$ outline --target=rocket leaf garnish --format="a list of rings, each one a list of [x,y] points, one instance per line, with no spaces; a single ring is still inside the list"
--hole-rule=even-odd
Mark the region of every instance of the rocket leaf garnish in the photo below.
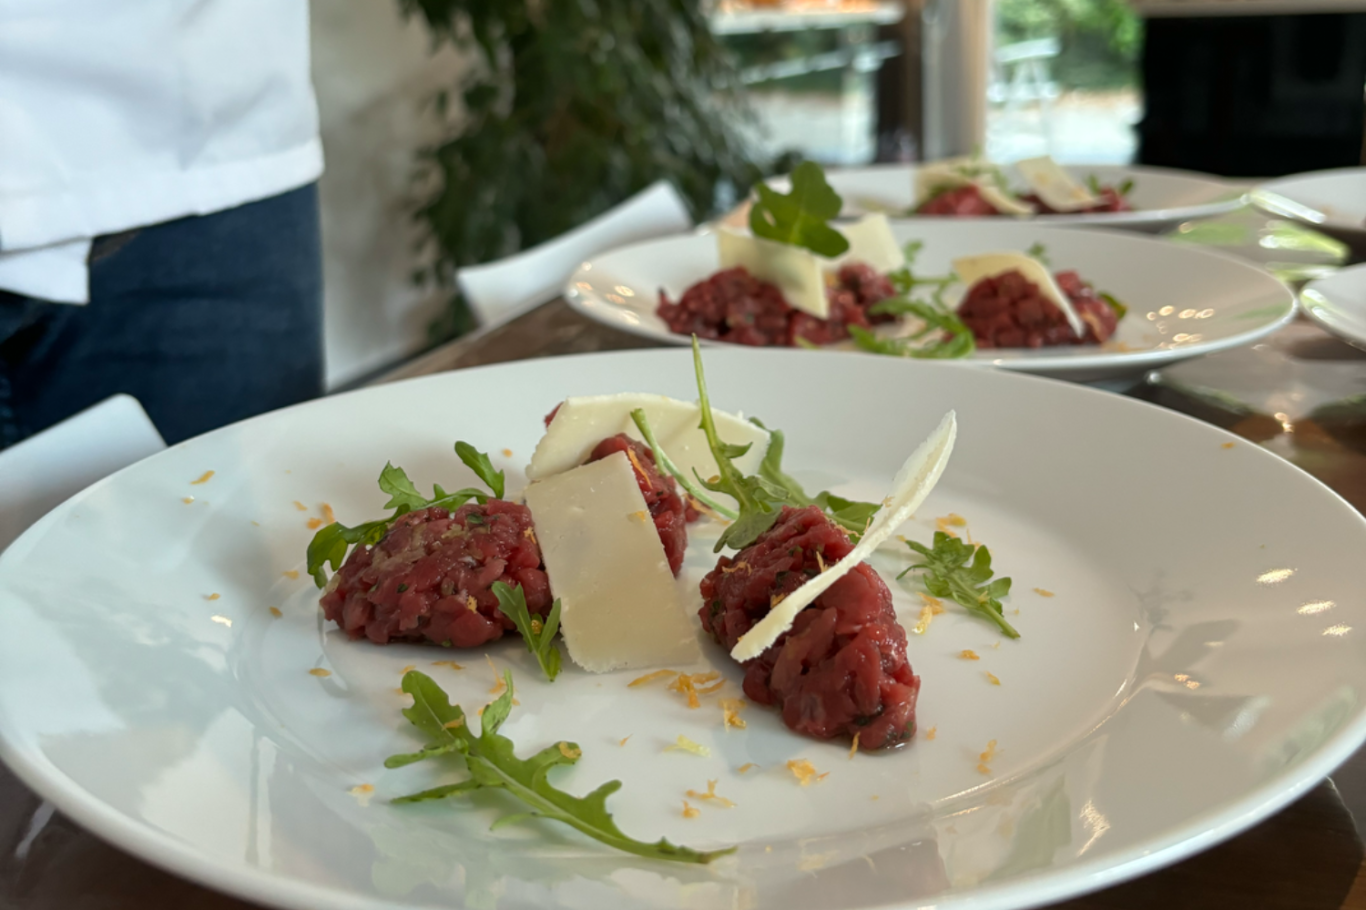
[[[410,511],[438,506],[453,511],[471,499],[483,504],[490,498],[483,490],[468,488],[448,493],[439,485],[434,485],[433,497],[427,498],[420,493],[402,468],[387,463],[378,480],[379,488],[391,497],[383,508],[396,510],[388,517],[349,527],[334,522],[318,530],[307,549],[307,570],[320,589],[328,583],[324,566],[330,565],[334,572],[340,569],[351,545],[372,546],[380,541],[398,518]],[[501,498],[504,488],[504,472],[494,471],[487,456],[465,442],[456,442],[455,447],[456,454],[489,486],[494,498]]]
[[[559,599],[555,599],[544,621],[530,612],[521,586],[512,587],[501,581],[494,581],[491,586],[492,593],[497,597],[500,611],[512,621],[549,681],[553,682],[561,669],[561,654],[554,641],[560,622],[561,603]]]
[[[749,217],[750,229],[755,236],[808,249],[822,256],[837,257],[849,249],[848,238],[827,223],[839,215],[843,200],[827,182],[820,166],[810,161],[803,161],[791,172],[791,193],[781,194],[762,183],[755,186],[757,199],[751,208]]]
[[[673,844],[663,838],[653,843],[636,840],[623,834],[606,808],[607,798],[621,788],[620,780],[609,781],[582,798],[557,789],[547,778],[554,767],[576,764],[582,753],[578,745],[560,741],[525,759],[516,757],[513,741],[497,732],[511,712],[513,701],[512,673],[505,672],[503,694],[483,710],[477,734],[461,708],[450,704],[447,694],[431,678],[416,670],[403,676],[402,689],[413,698],[413,705],[403,711],[404,716],[428,738],[428,743],[420,752],[391,756],[384,765],[394,768],[439,757],[463,764],[469,778],[393,800],[400,804],[440,799],[481,790],[503,790],[524,805],[524,811],[509,812],[493,824],[494,828],[532,818],[542,818],[561,822],[610,847],[639,856],[667,861],[706,864],[735,850],[699,851]]]

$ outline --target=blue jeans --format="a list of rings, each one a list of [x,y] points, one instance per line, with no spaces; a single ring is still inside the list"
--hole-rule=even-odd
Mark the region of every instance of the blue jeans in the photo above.
[[[136,396],[169,444],[253,415],[318,396],[324,391],[319,220],[316,186],[309,186],[211,215],[189,217],[95,240],[90,260],[90,302],[85,307],[44,302],[0,291],[0,449],[118,392]]]

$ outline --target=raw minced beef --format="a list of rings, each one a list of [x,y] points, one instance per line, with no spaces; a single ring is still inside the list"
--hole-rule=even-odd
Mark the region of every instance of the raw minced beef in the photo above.
[[[678,574],[686,552],[687,542],[686,523],[697,518],[697,512],[677,493],[677,481],[671,476],[665,476],[657,469],[653,454],[648,445],[632,439],[624,433],[603,440],[593,450],[588,461],[596,461],[618,452],[626,452],[631,462],[636,479],[662,544],[672,572]]]
[[[794,731],[820,739],[857,736],[860,749],[878,749],[899,744],[914,734],[916,702],[920,684],[906,657],[906,635],[895,615],[890,591],[877,573],[863,562],[839,579],[798,615],[792,627],[756,658],[745,663],[744,693],[753,701],[778,707],[786,725]],[[724,556],[701,583],[703,628],[727,651],[781,599],[851,551],[849,537],[817,507],[784,507],[777,522],[751,545],[732,557]]]
[[[870,306],[897,293],[888,279],[863,263],[847,263],[838,270],[834,283],[826,287],[830,308],[829,318],[823,320],[791,307],[775,284],[754,277],[742,266],[722,270],[688,288],[675,304],[662,290],[657,312],[673,333],[754,346],[798,346],[799,340],[822,346],[848,337],[850,324],[866,328],[892,317],[868,315]]]
[[[916,210],[917,214],[961,217],[984,216],[992,216],[1003,214],[984,198],[979,188],[974,184],[967,184],[941,191],[923,202]]]
[[[365,637],[376,643],[427,641],[460,648],[480,646],[516,628],[500,611],[491,587],[496,580],[522,589],[530,612],[545,616],[552,600],[528,508],[496,499],[483,504],[467,503],[452,513],[442,508],[421,509],[402,515],[374,547],[356,547],[330,581],[320,601],[327,619],[337,623],[352,639]]]
[[[1059,272],[1054,276],[1058,287],[1067,296],[1086,328],[1084,336],[1076,336],[1062,310],[1042,294],[1037,284],[1030,281],[1018,271],[1013,270],[999,275],[982,279],[971,287],[958,307],[957,315],[973,332],[978,347],[985,349],[1026,347],[1030,348],[1103,342],[1112,336],[1117,326],[1117,313],[1074,271]]]

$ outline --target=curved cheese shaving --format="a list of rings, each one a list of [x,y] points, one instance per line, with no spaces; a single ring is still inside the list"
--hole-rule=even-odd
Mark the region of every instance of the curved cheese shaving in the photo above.
[[[757,657],[791,627],[798,614],[858,563],[862,561],[909,519],[935,486],[949,460],[956,436],[956,414],[950,410],[929,438],[912,453],[894,479],[891,492],[856,546],[844,558],[794,591],[772,608],[768,614],[739,639],[730,654],[741,663]]]
[[[1040,293],[1061,310],[1073,331],[1080,337],[1085,335],[1086,327],[1072,305],[1070,300],[1057,284],[1050,270],[1036,259],[1017,252],[993,252],[954,260],[953,267],[955,272],[966,285],[970,286],[983,279],[1003,274],[1010,271],[1019,271],[1024,278],[1038,286]]]

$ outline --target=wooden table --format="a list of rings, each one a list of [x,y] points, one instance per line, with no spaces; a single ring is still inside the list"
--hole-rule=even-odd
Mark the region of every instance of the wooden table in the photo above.
[[[1227,428],[1290,459],[1337,490],[1360,510],[1366,510],[1366,354],[1333,339],[1308,323],[1300,321],[1261,344],[1200,359],[1136,380],[1126,393]],[[1131,882],[1057,905],[1072,910],[1208,910],[1227,907],[1242,910],[1323,910],[1366,907],[1366,853],[1354,817],[1366,814],[1366,752],[1365,748],[1296,803],[1243,834],[1196,857]],[[251,905],[166,874],[99,840],[56,812],[0,766],[0,910],[248,910]],[[383,382],[511,360],[651,346],[647,341],[589,322],[558,300],[523,315],[509,323],[447,345],[379,379]]]

